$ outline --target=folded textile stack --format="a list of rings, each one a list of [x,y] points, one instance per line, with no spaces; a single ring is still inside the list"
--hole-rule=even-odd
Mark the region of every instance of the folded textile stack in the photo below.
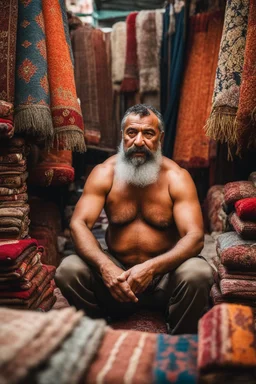
[[[215,304],[226,302],[231,302],[241,304],[249,305],[256,308],[256,243],[252,240],[244,240],[235,231],[220,234],[217,240],[217,255],[214,259],[214,262],[217,272],[214,273],[215,283],[211,290],[211,296]]]
[[[36,309],[44,312],[50,310],[56,300],[54,293],[54,288],[51,282],[54,276],[56,268],[48,265],[42,264],[41,259],[44,250],[43,247],[39,246],[37,240],[31,238],[23,240],[5,240],[0,242],[0,306],[5,306],[17,309]]]
[[[26,160],[27,148],[24,139],[15,137],[11,139],[2,140],[0,146],[0,217],[0,239],[20,239],[26,237],[28,233],[28,226],[30,222],[28,217],[29,211],[29,207],[27,203],[28,198],[26,180],[28,176]]]
[[[198,384],[209,383],[213,384],[224,383],[230,384],[235,383],[256,383],[256,374],[255,370],[256,362],[255,329],[252,309],[246,306],[231,304],[221,304],[213,308],[203,316],[199,322],[198,345],[198,371],[199,377]]]
[[[42,383],[52,384],[57,383],[62,384],[66,384],[70,383],[75,384],[82,378],[96,354],[104,336],[106,328],[106,323],[102,320],[92,320],[87,317],[83,317],[82,311],[76,312],[74,308],[69,308],[61,310],[53,310],[44,314],[36,312],[26,311],[18,311],[4,308],[0,309],[0,322],[1,326],[0,337],[0,382],[3,384],[12,384],[20,382],[44,384]]]
[[[210,232],[222,232],[225,230],[227,215],[224,211],[222,206],[224,202],[224,185],[213,185],[208,191],[206,199],[204,205],[204,209],[206,218],[207,226]]]
[[[57,237],[61,231],[61,219],[59,210],[57,206],[52,202],[46,201],[42,199],[36,197],[32,197],[29,199],[30,209],[30,216],[31,222],[29,232],[30,236],[37,239],[39,245],[43,246],[45,251],[42,257],[42,263],[53,265],[57,267],[59,265],[60,261],[57,244]]]
[[[156,334],[126,330],[116,330],[108,329],[97,354],[97,359],[94,359],[89,369],[85,378],[84,383],[96,384],[97,383],[114,384],[127,383],[148,384],[153,382],[152,367],[154,360],[157,336]]]
[[[0,138],[7,138],[9,139],[13,137],[14,131],[13,114],[14,108],[13,104],[3,100],[0,100]]]

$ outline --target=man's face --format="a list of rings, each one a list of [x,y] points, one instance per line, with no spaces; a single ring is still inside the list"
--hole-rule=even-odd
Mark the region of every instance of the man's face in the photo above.
[[[163,135],[160,131],[158,127],[158,119],[156,115],[150,112],[150,115],[142,117],[139,115],[131,114],[127,117],[123,133],[123,144],[125,157],[134,165],[137,166],[144,164],[145,162],[154,158],[154,154],[157,150],[160,144],[161,139]]]

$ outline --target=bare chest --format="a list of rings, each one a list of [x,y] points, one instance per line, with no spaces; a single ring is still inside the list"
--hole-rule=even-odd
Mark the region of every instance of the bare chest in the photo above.
[[[168,191],[168,187],[160,189],[158,185],[154,185],[143,188],[139,188],[130,186],[122,186],[114,185],[107,198],[105,208],[111,225],[124,226],[138,220],[142,221],[153,227],[160,229],[166,229],[173,223],[173,215],[172,210],[173,204]]]

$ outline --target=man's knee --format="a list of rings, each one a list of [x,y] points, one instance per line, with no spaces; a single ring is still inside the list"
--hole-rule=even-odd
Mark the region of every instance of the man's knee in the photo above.
[[[77,280],[82,280],[84,285],[88,285],[91,280],[91,272],[89,266],[84,262],[76,255],[70,255],[63,259],[60,265],[56,270],[55,279],[56,285],[61,288],[69,287],[73,285]]]
[[[177,268],[176,273],[176,277],[179,283],[185,284],[188,288],[199,290],[197,289],[210,289],[213,283],[213,276],[211,267],[205,260],[198,257],[194,257],[184,262],[181,266]]]

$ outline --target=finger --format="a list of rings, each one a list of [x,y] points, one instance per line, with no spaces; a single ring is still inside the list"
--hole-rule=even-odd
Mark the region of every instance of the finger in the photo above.
[[[123,292],[129,299],[129,301],[136,302],[138,301],[138,299],[131,288],[128,283],[126,283],[121,285],[122,288],[121,288]]]
[[[119,277],[118,275],[117,279],[118,281],[123,282],[126,280],[129,275],[128,271],[123,272]]]

